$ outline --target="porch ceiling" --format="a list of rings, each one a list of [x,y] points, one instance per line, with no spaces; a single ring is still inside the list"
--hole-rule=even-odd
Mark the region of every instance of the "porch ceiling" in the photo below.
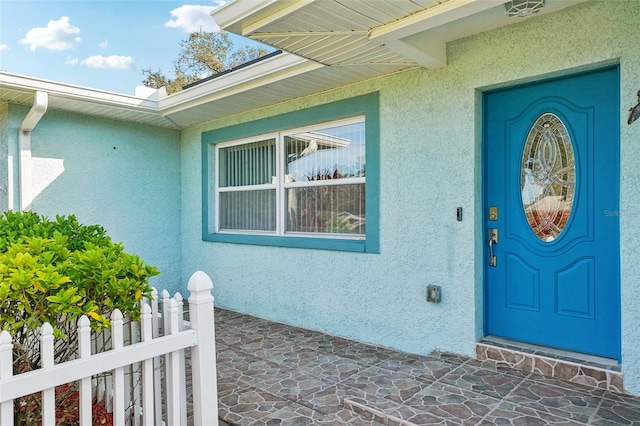
[[[446,43],[450,41],[509,24],[518,21],[505,15],[504,0],[260,0],[236,0],[211,13],[223,29],[264,43],[331,67],[357,67],[369,73],[371,77],[417,66],[440,68],[446,66]],[[546,6],[535,17],[585,0],[546,0]]]

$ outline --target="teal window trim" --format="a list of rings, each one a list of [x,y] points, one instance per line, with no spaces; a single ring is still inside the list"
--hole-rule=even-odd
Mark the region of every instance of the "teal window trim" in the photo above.
[[[380,155],[379,93],[375,92],[369,94],[308,108],[250,122],[213,130],[202,133],[202,239],[207,241],[286,247],[308,248],[373,253],[379,253]],[[210,173],[214,171],[210,149],[214,149],[216,144],[289,129],[354,117],[365,115],[366,152],[367,172],[365,189],[367,222],[364,240],[356,240],[287,236],[278,236],[220,233],[209,232],[211,216],[211,201],[215,195],[210,188]]]

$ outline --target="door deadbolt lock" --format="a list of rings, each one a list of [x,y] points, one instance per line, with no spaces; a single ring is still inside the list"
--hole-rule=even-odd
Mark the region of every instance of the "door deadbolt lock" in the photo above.
[[[497,221],[498,219],[498,207],[496,206],[493,206],[489,207],[489,220],[492,221]]]

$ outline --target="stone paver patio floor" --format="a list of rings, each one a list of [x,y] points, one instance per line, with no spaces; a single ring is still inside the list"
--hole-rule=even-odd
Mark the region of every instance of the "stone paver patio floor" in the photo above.
[[[281,324],[227,310],[216,308],[216,330],[219,414],[223,424],[247,426],[268,425],[507,425],[640,425],[640,398],[586,387],[541,376],[497,367],[491,363],[446,353],[436,352],[428,356],[407,354]]]

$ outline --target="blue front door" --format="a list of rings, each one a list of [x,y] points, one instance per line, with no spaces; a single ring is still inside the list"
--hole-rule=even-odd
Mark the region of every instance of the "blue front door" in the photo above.
[[[606,357],[620,359],[619,224],[619,73],[617,67],[487,93],[484,98],[485,262],[485,334]]]

